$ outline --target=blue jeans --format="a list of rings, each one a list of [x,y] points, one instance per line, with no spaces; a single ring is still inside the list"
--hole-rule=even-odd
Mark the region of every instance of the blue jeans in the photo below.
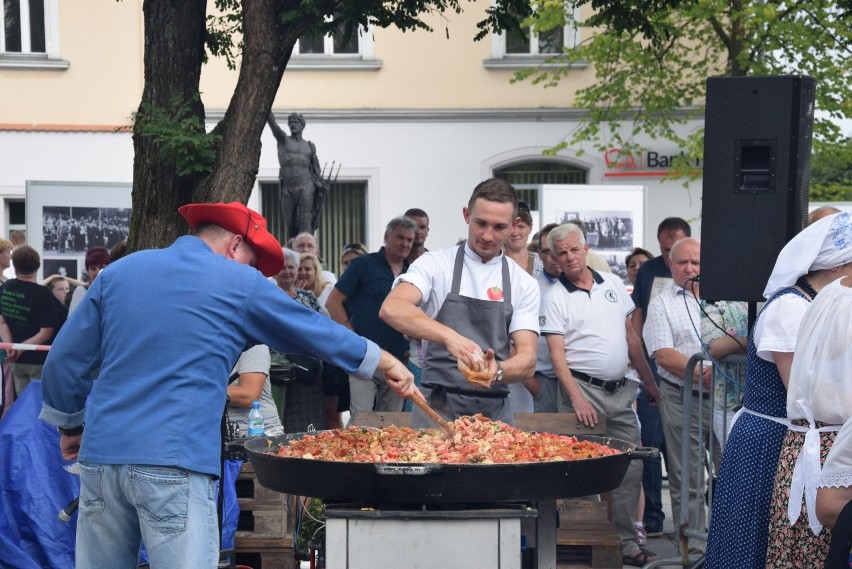
[[[151,567],[179,567],[213,569],[217,567],[219,556],[218,524],[216,508],[217,485],[212,476],[176,468],[144,465],[105,465],[81,463],[81,484],[76,543],[76,569],[129,569],[137,567],[141,540],[145,543]]]
[[[644,522],[645,526],[654,530],[662,529],[665,518],[665,514],[662,508],[662,468],[661,458],[653,460],[644,460],[642,482],[645,499]],[[665,451],[665,444],[659,410],[651,405],[643,389],[637,398],[637,412],[641,425],[641,439],[644,446],[657,447],[663,455]]]
[[[422,382],[422,368],[409,359],[409,361],[405,364],[409,371],[411,371],[414,376],[414,381],[415,385],[419,388]],[[412,404],[410,399],[405,399],[403,411],[408,412],[412,411]]]

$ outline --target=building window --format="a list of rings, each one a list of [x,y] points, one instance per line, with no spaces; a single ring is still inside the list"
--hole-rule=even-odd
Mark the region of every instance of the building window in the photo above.
[[[20,230],[26,230],[26,212],[25,201],[21,200],[15,200],[6,198],[5,202],[6,206],[6,234],[3,236],[8,239],[13,231]]]
[[[298,40],[294,49],[292,58],[288,64],[288,69],[331,70],[373,70],[381,68],[381,62],[373,58],[373,34],[368,30],[359,29],[358,32],[347,38],[342,34],[327,34],[323,36],[303,36]]]
[[[69,63],[61,60],[59,52],[59,27],[58,18],[59,0],[1,0],[0,7],[4,24],[0,29],[0,67],[66,69]]]
[[[505,54],[513,56],[553,56],[563,53],[563,49],[566,44],[574,45],[570,37],[575,31],[567,26],[538,33],[531,27],[523,31],[526,33],[521,33],[516,30],[507,31],[504,35],[505,47]]]
[[[329,270],[339,275],[340,253],[345,245],[358,242],[366,244],[367,231],[366,212],[367,183],[363,181],[333,182],[322,204],[317,238],[324,261]],[[285,226],[279,203],[279,182],[261,182],[261,205],[262,213],[267,220],[269,230],[284,246]]]
[[[310,37],[304,36],[297,41],[295,55],[329,55],[356,54],[360,53],[359,46],[360,35],[354,35],[347,40],[343,39],[341,35],[327,35],[319,37]]]
[[[518,163],[494,171],[494,177],[502,179],[512,184],[518,191],[519,199],[528,203],[533,211],[539,211],[540,205],[539,186],[547,184],[587,184],[587,170],[557,162],[548,162],[540,161]]]
[[[565,48],[575,47],[580,41],[580,30],[576,24],[576,12],[569,17],[565,26],[545,31],[540,33],[531,25],[521,31],[515,30],[509,30],[501,34],[492,35],[492,57],[484,63],[486,68],[503,69],[521,69],[545,63],[549,59],[564,53]],[[570,66],[576,68],[588,67],[585,62],[570,62],[566,60],[557,64],[548,61],[548,65]]]

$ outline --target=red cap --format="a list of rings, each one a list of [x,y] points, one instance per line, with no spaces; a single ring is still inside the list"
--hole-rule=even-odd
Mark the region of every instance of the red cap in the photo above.
[[[191,227],[195,228],[204,223],[212,223],[236,234],[242,235],[257,255],[257,269],[265,276],[270,277],[280,272],[284,264],[283,252],[280,244],[274,236],[268,231],[265,218],[258,213],[248,208],[240,202],[201,204],[187,204],[177,209]]]

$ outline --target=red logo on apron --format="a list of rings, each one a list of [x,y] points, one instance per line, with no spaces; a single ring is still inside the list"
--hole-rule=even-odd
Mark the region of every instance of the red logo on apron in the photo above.
[[[492,286],[487,291],[487,296],[489,300],[495,301],[502,300],[503,296],[503,292],[502,289],[496,286]]]

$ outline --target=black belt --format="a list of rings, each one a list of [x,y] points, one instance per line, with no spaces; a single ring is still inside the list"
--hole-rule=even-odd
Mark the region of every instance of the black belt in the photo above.
[[[683,386],[676,383],[672,381],[666,379],[660,376],[661,381],[679,390],[683,390]],[[700,396],[703,394],[698,390],[692,390],[692,396]],[[708,397],[710,393],[704,393],[703,392],[704,397]]]
[[[480,390],[473,390],[442,386],[440,385],[423,383],[422,386],[432,390],[438,389],[450,394],[460,394],[474,397],[503,399],[508,397],[508,392],[495,392],[484,389]]]
[[[573,377],[591,385],[599,388],[612,394],[625,385],[628,380],[624,378],[617,380],[611,380],[609,381],[589,376],[589,375],[582,372],[571,370]]]

